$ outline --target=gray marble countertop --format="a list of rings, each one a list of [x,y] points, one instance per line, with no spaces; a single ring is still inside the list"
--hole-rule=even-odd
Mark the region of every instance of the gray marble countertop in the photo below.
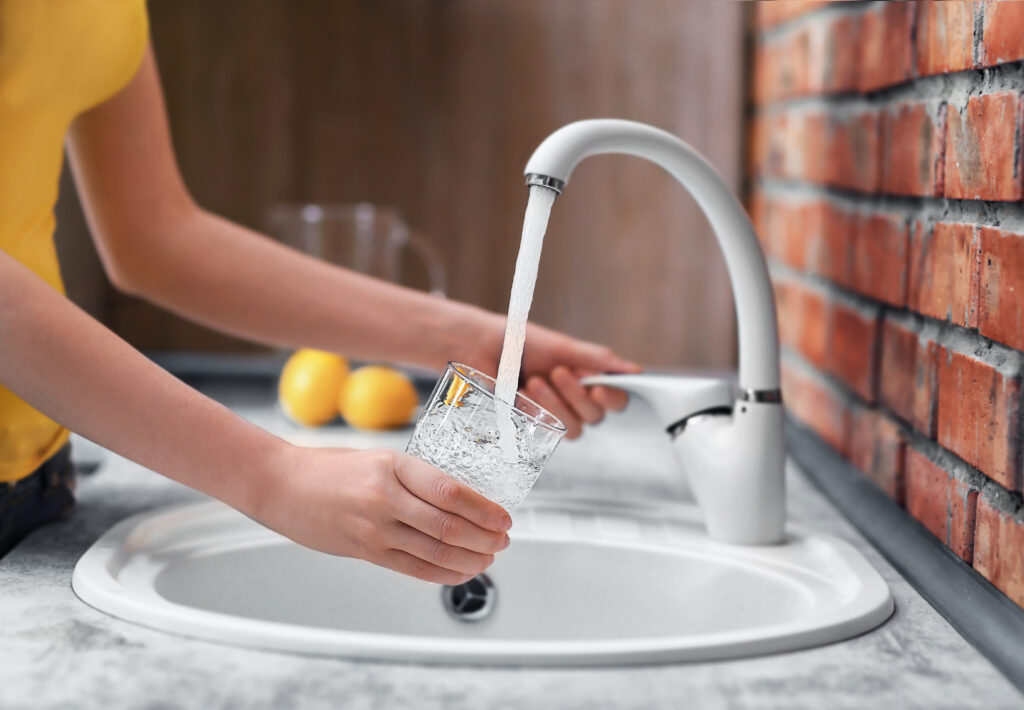
[[[887,580],[896,601],[896,614],[878,630],[841,643],[790,653],[723,662],[596,669],[470,668],[391,664],[308,657],[227,646],[165,634],[110,617],[79,602],[69,585],[75,562],[100,534],[124,517],[154,507],[198,499],[199,495],[128,461],[80,441],[76,458],[98,455],[104,460],[98,472],[81,480],[78,507],[69,519],[37,530],[0,562],[0,708],[247,708],[251,707],[354,708],[587,708],[1021,708],[1024,697],[921,598],[799,473],[792,469],[788,476],[790,518],[808,527],[841,537],[857,547]],[[540,480],[543,487],[585,489],[589,494],[687,496],[687,488],[674,476],[668,443],[642,405],[633,405],[579,441],[563,444]],[[273,407],[269,390],[252,387],[210,391],[240,414],[303,445],[390,446],[401,449],[409,431],[378,435],[359,434],[339,425],[312,432],[289,425]]]

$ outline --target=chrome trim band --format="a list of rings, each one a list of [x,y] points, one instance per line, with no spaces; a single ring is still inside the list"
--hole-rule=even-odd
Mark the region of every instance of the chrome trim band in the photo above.
[[[534,173],[530,173],[525,176],[526,186],[538,186],[545,187],[552,190],[560,196],[566,184],[565,181],[548,176]]]
[[[746,402],[765,403],[780,403],[783,401],[781,391],[777,389],[769,390],[759,390],[747,389],[741,391],[739,399]]]

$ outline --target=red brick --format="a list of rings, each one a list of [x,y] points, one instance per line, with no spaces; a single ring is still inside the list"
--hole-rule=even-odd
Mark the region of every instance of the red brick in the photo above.
[[[951,105],[947,109],[947,139],[944,174],[945,194],[949,198],[1000,200],[1020,200],[1024,195],[1017,153],[1020,145],[1021,123],[1021,96],[1016,92],[1004,92],[971,97],[963,111]]]
[[[799,270],[803,270],[806,264],[807,242],[807,235],[803,228],[805,210],[802,204],[786,201],[776,201],[774,204],[772,224],[773,236],[773,255],[779,260]]]
[[[982,44],[980,60],[980,66],[990,66],[1024,58],[1024,4],[1017,2],[994,2],[990,0],[983,7],[984,14]]]
[[[881,125],[882,135],[882,191],[891,194],[919,196],[941,196],[943,191],[942,181],[944,164],[945,130],[944,110],[940,112],[938,106],[924,102],[903,103],[883,113]]]
[[[795,282],[777,279],[772,282],[777,317],[779,340],[782,345],[795,348],[797,327],[800,321],[800,313],[798,308]]]
[[[746,124],[746,144],[744,153],[746,173],[751,176],[755,176],[761,173],[763,165],[766,163],[769,134],[764,117],[755,115],[749,118]]]
[[[937,413],[937,439],[939,443],[1007,488],[1018,487],[1016,461],[1019,430],[1017,409],[1020,398],[1020,377],[1007,377],[991,366],[973,357],[942,348],[939,354],[939,389]]]
[[[843,456],[847,455],[849,448],[850,422],[850,412],[848,406],[834,389],[813,377],[798,371],[793,366],[783,363],[781,372],[783,395],[788,411],[818,434],[822,439]]]
[[[751,58],[751,98],[755,104],[762,104],[772,101],[777,92],[776,84],[779,73],[777,65],[777,46],[773,43],[757,43],[753,50]]]
[[[784,344],[800,353],[803,358],[819,369],[823,369],[826,357],[827,313],[827,304],[822,294],[794,281],[778,281],[774,284],[775,288],[780,335],[780,339]]]
[[[802,30],[805,54],[804,93],[809,94],[848,92],[857,90],[859,59],[859,15],[849,14],[830,21],[822,20],[808,23]]]
[[[827,154],[828,158],[827,168],[822,177],[825,183],[865,193],[873,193],[877,191],[880,176],[879,163],[879,113],[871,111],[844,117],[831,117],[826,129]]]
[[[978,327],[978,310],[980,242],[976,228],[970,224],[937,223],[932,227],[916,223],[911,248],[908,304],[912,310],[937,319],[944,320],[969,328]]]
[[[774,240],[776,235],[775,222],[777,207],[774,201],[758,189],[751,193],[748,205],[748,210],[750,218],[760,242],[762,250],[767,257],[772,257],[774,253]]]
[[[813,70],[813,66],[817,59],[812,59],[812,36],[809,28],[803,28],[792,34],[785,46],[785,64],[792,83],[788,96],[802,96],[814,93],[821,93],[821,83],[820,76]]]
[[[800,318],[795,332],[796,342],[796,347],[804,358],[818,369],[824,369],[827,355],[828,311],[826,300],[820,293],[803,288],[798,292],[800,301]]]
[[[905,506],[909,513],[952,550],[969,564],[973,562],[976,512],[978,492],[952,476],[943,468],[912,448],[906,447],[904,467]]]
[[[1024,606],[1024,523],[1010,515],[997,510],[982,497],[978,501],[974,553],[974,568],[1018,605]]]
[[[907,448],[904,473],[905,481],[905,506],[909,513],[930,531],[934,535],[945,543],[948,538],[950,476],[946,471],[912,448]]]
[[[825,202],[809,204],[805,212],[804,227],[808,242],[807,269],[845,287],[851,283],[853,249],[856,221],[854,216]]]
[[[766,255],[801,270],[806,267],[808,247],[808,235],[804,227],[806,207],[804,203],[769,197],[758,191],[752,195],[750,206],[751,218]]]
[[[853,248],[851,286],[854,290],[886,303],[899,306],[904,305],[906,298],[907,268],[909,247],[909,230],[905,219],[889,215],[870,215],[857,220]]]
[[[791,151],[793,156],[799,156],[799,164],[793,164],[789,176],[817,183],[825,182],[832,165],[829,153],[830,147],[829,121],[824,114],[806,113],[798,120],[790,121],[788,141],[800,147]]]
[[[919,75],[926,75],[955,72],[973,68],[973,51],[974,17],[977,3],[962,1],[953,2],[929,0],[919,3],[917,26],[917,70]]]
[[[897,502],[902,502],[903,492],[903,450],[905,443],[898,425],[877,409],[861,408],[852,414],[852,425],[849,456],[852,463],[871,478]]]
[[[833,303],[831,307],[829,331],[829,354],[828,371],[834,375],[865,400],[871,402],[874,398],[874,354],[878,336],[878,316],[866,316],[859,311],[838,303]]]
[[[771,40],[758,43],[755,47],[753,58],[753,98],[756,103],[764,103],[822,92],[837,87],[848,90],[856,86],[856,54],[847,50],[852,45],[850,41],[833,43],[832,23],[813,22]]]
[[[761,244],[762,248],[767,255],[769,251],[767,239],[766,235],[770,234],[769,219],[769,201],[762,190],[754,189],[749,194],[745,205],[752,224]]]
[[[1024,236],[993,228],[981,227],[980,232],[981,251],[980,260],[979,329],[982,334],[1019,350],[1024,350]]]
[[[828,3],[826,0],[775,0],[771,2],[760,2],[756,4],[756,13],[755,20],[758,27],[764,28],[776,25],[812,11]]]
[[[806,116],[800,113],[786,110],[777,110],[774,115],[769,129],[774,133],[770,142],[772,163],[774,176],[794,179],[798,179],[802,176],[804,169],[804,154],[807,149],[804,140],[806,138],[804,126],[806,122]]]
[[[861,18],[860,49],[861,66],[859,84],[861,91],[872,91],[911,79],[914,60],[913,29],[917,3],[905,2],[890,2],[873,7],[866,11]]]
[[[786,205],[779,223],[776,227],[778,231],[776,242],[776,258],[798,270],[804,270],[807,266],[809,247],[809,239],[805,224],[808,210],[806,205],[790,203]]]
[[[751,170],[755,175],[778,176],[783,174],[786,146],[786,131],[787,117],[785,113],[756,116],[751,120],[749,158]]]
[[[825,49],[823,55],[822,69],[824,76],[822,82],[824,92],[843,92],[856,90],[859,77],[859,15],[846,15],[826,26],[826,31],[821,34]]]
[[[753,98],[756,103],[766,103],[791,97],[798,94],[797,88],[798,78],[794,75],[794,71],[805,71],[799,59],[792,56],[795,48],[793,37],[789,36],[780,40],[758,44],[753,56],[754,67]]]
[[[826,152],[825,117],[819,113],[778,111],[772,114],[756,117],[757,125],[751,128],[751,161],[756,167],[759,174],[798,180],[822,182],[828,163]]]
[[[949,484],[949,506],[950,510],[947,545],[970,565],[973,561],[978,491],[971,489],[964,483],[951,477]]]
[[[883,405],[909,423],[918,431],[928,436],[934,436],[935,406],[937,391],[937,371],[939,346],[933,342],[922,342],[918,334],[887,318],[883,323],[879,379],[880,400]]]

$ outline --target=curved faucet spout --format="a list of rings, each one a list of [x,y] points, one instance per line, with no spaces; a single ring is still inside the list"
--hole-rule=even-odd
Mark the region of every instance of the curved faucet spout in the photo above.
[[[712,166],[687,143],[666,132],[644,124],[621,120],[601,119],[572,123],[553,133],[537,149],[526,165],[527,184],[562,192],[578,162],[591,155],[618,152],[642,157],[661,166],[689,190],[708,218],[725,258],[735,300],[738,335],[739,389],[738,398],[727,381],[618,376],[590,377],[587,382],[602,382],[627,389],[651,401],[673,439],[673,449],[703,511],[710,537],[736,544],[774,544],[785,540],[785,509],[783,411],[779,389],[779,349],[773,292],[759,242],[744,209]]]
[[[658,164],[678,180],[692,194],[710,222],[724,255],[735,298],[738,335],[739,387],[753,397],[771,396],[779,390],[779,351],[774,300],[767,269],[755,232],[743,208],[711,164],[685,142],[669,133],[645,124],[615,119],[597,119],[576,122],[559,129],[542,142],[526,164],[527,183],[544,185],[560,193],[580,160],[596,154],[619,153],[637,156]]]

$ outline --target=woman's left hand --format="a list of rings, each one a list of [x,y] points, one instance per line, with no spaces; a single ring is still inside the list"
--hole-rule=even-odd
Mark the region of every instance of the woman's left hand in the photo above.
[[[623,373],[636,373],[642,370],[641,366],[619,356],[607,347],[577,339],[537,325],[528,324],[522,370],[520,376],[521,391],[560,419],[567,427],[566,438],[573,439],[581,435],[584,424],[595,424],[601,421],[607,411],[620,411],[626,406],[628,399],[626,392],[603,386],[584,387],[579,380],[588,375],[610,372]],[[495,316],[488,324],[476,350],[466,363],[496,373],[503,343],[505,318]],[[497,329],[501,335],[494,336]]]

